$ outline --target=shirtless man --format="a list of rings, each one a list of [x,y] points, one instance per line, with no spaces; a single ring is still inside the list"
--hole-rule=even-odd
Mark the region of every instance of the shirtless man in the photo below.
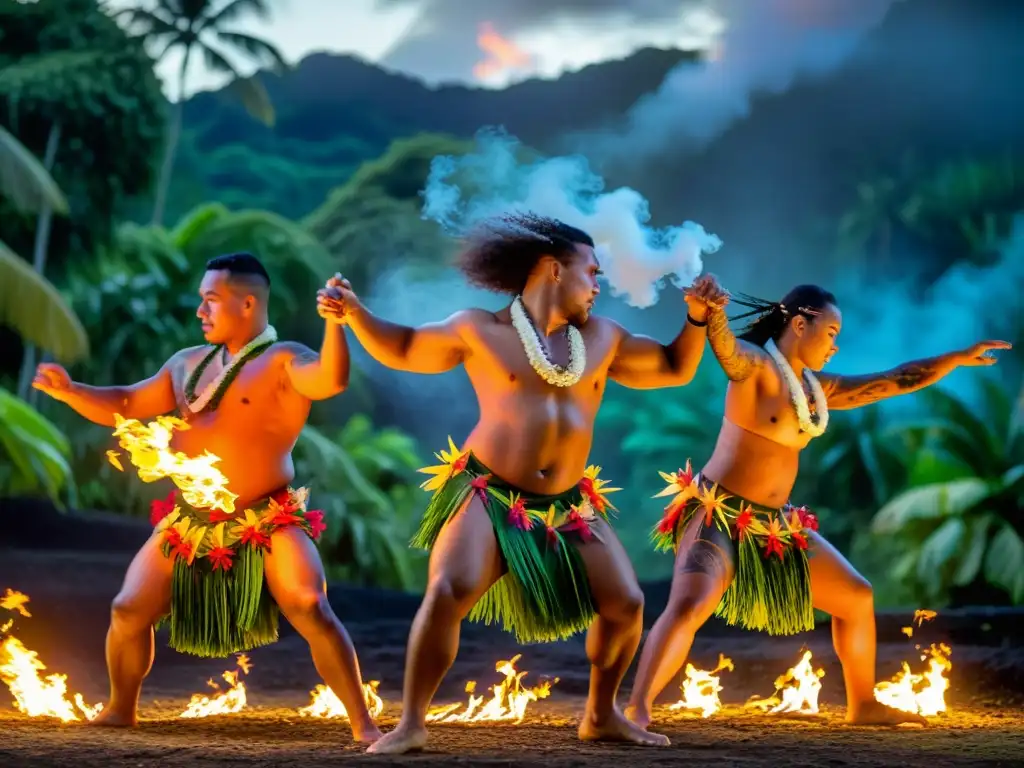
[[[503,217],[477,231],[461,258],[461,269],[472,284],[514,297],[511,305],[495,313],[472,308],[418,328],[399,326],[377,317],[361,304],[347,281],[332,280],[320,297],[322,313],[336,315],[376,360],[393,369],[428,374],[464,366],[479,400],[480,419],[460,450],[452,444],[425,487],[435,491],[413,544],[432,550],[425,597],[412,626],[407,652],[402,721],[369,749],[374,753],[402,753],[423,748],[427,741],[426,717],[432,697],[456,657],[462,619],[500,622],[522,642],[542,642],[568,637],[589,627],[586,648],[592,666],[589,696],[578,737],[665,746],[669,740],[629,723],[615,704],[618,688],[638,646],[642,630],[643,596],[630,562],[606,518],[609,505],[595,468],[587,467],[595,418],[609,378],[631,388],[679,387],[691,381],[702,355],[705,338],[705,299],[721,293],[713,281],[701,280],[687,294],[690,319],[671,345],[631,334],[611,320],[590,315],[597,296],[600,270],[590,236],[559,221],[528,215]]]
[[[813,629],[813,607],[831,614],[834,646],[842,666],[847,697],[847,720],[858,724],[924,723],[923,718],[884,706],[875,700],[876,642],[872,587],[817,531],[817,518],[805,508],[788,506],[802,449],[826,429],[829,410],[852,409],[929,386],[959,366],[986,366],[997,362],[987,351],[1011,348],[1006,342],[985,341],[964,350],[908,363],[883,373],[854,376],[815,374],[835,355],[842,319],[834,295],[816,286],[804,285],[795,288],[779,303],[744,298],[736,302],[754,308],[759,317],[738,340],[730,330],[724,309],[715,306],[709,313],[709,342],[729,380],[723,424],[713,455],[695,478],[690,468],[664,477],[671,482],[663,495],[675,494],[655,532],[661,548],[676,550],[676,562],[668,605],[650,632],[643,649],[626,714],[637,724],[648,727],[654,700],[684,664],[695,633],[714,612],[730,623],[779,635]]]
[[[142,421],[179,410],[191,428],[173,432],[172,448],[193,457],[209,451],[222,459],[218,465],[236,497],[234,509],[195,510],[179,499],[177,514],[167,502],[162,522],[130,564],[121,590],[113,600],[106,655],[111,688],[110,701],[94,724],[113,726],[135,726],[142,682],[152,666],[154,651],[154,625],[170,614],[172,648],[201,656],[222,657],[276,640],[278,609],[309,644],[317,671],[347,707],[355,740],[370,743],[380,736],[365,704],[358,662],[352,642],[327,601],[324,571],[314,541],[323,529],[321,513],[305,510],[305,493],[288,488],[294,479],[292,449],[306,421],[312,401],[333,397],[347,388],[350,356],[342,328],[328,322],[319,355],[300,343],[279,341],[267,315],[270,281],[262,264],[250,254],[235,254],[211,259],[201,282],[198,314],[208,346],[189,347],[173,355],[153,377],[130,386],[94,387],[72,381],[65,369],[53,364],[40,365],[33,385],[95,423],[114,426],[114,414]],[[198,523],[214,523],[200,541],[171,523],[188,516]],[[244,511],[254,512],[263,522],[243,519]],[[208,613],[204,600],[218,601]]]

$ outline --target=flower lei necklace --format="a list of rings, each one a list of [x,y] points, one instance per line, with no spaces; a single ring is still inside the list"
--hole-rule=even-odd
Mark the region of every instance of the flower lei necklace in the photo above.
[[[259,355],[277,341],[277,333],[273,326],[268,325],[263,331],[244,346],[230,363],[207,385],[199,396],[195,396],[195,388],[201,376],[217,354],[222,352],[224,345],[218,345],[198,364],[186,382],[184,389],[185,399],[189,409],[194,414],[206,409],[215,410],[226,391],[245,363]]]
[[[778,366],[790,392],[790,398],[798,419],[801,430],[816,438],[826,431],[829,418],[827,399],[821,386],[816,377],[808,370],[803,370],[803,375],[809,386],[813,395],[815,404],[815,413],[813,417],[810,412],[808,400],[803,388],[791,366],[771,339],[764,346]]]
[[[541,378],[551,385],[562,387],[574,386],[580,379],[586,367],[586,352],[584,340],[578,329],[569,324],[566,330],[569,343],[569,356],[568,365],[563,368],[552,363],[541,343],[539,335],[530,320],[522,303],[521,297],[517,296],[512,303],[510,310],[513,325],[519,337],[531,365]]]

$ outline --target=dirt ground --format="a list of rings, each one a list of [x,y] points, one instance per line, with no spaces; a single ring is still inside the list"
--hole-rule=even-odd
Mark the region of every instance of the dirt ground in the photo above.
[[[252,652],[247,684],[248,708],[236,714],[200,719],[179,719],[192,693],[206,692],[205,681],[235,666],[231,660],[202,660],[173,653],[159,634],[155,667],[143,690],[140,727],[132,730],[93,729],[27,717],[15,711],[5,691],[0,692],[0,766],[26,766],[230,766],[353,765],[404,763],[454,765],[620,766],[627,760],[650,766],[691,763],[745,766],[990,766],[1020,764],[1024,737],[1024,648],[1012,630],[993,629],[994,619],[978,622],[978,631],[955,631],[940,618],[918,631],[920,642],[950,641],[953,651],[948,713],[935,717],[929,727],[855,728],[843,725],[843,683],[826,625],[803,637],[776,639],[709,626],[697,640],[691,661],[710,670],[721,651],[734,661],[735,671],[722,673],[724,710],[708,719],[658,709],[655,728],[673,740],[667,749],[579,744],[574,733],[586,690],[588,670],[582,639],[546,646],[517,647],[510,636],[490,628],[466,625],[459,657],[435,703],[465,700],[464,683],[475,678],[481,689],[500,681],[493,664],[522,652],[517,668],[529,671],[525,683],[558,676],[550,698],[531,704],[523,724],[434,725],[427,752],[394,759],[369,755],[352,741],[344,720],[314,720],[299,715],[318,679],[303,641],[284,623],[279,643]],[[18,617],[11,632],[39,654],[50,672],[68,673],[69,690],[82,692],[90,705],[103,701],[106,694],[103,642],[110,602],[130,556],[126,552],[54,551],[0,548],[0,594],[8,587],[29,594],[31,618]],[[356,643],[366,680],[377,679],[386,705],[379,722],[386,731],[397,721],[405,641],[416,597],[331,588],[331,600]],[[797,661],[805,645],[824,672],[820,715],[797,718],[753,714],[742,705],[751,695],[770,696],[774,679]],[[888,677],[904,659],[919,666],[912,642],[898,634],[898,619],[880,620],[879,674]],[[678,698],[677,685],[669,687],[666,704]]]

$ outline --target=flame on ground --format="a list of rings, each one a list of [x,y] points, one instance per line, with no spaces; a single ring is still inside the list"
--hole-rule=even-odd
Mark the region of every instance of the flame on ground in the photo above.
[[[118,438],[121,448],[128,452],[132,464],[137,468],[140,479],[147,483],[166,478],[171,479],[180,490],[186,502],[196,509],[218,510],[232,515],[237,496],[228,490],[226,477],[217,466],[220,458],[206,450],[201,456],[191,457],[170,448],[173,431],[190,429],[190,424],[178,418],[162,416],[146,424],[134,419],[125,419],[114,413],[115,427],[114,436]],[[122,469],[117,452],[107,451],[108,459],[113,466]]]
[[[240,679],[240,674],[248,674],[251,668],[251,662],[245,654],[239,654],[236,659],[238,667],[234,670],[229,670],[223,673],[222,678],[230,687],[226,690],[221,690],[219,685],[211,678],[206,684],[218,692],[212,697],[200,694],[193,694],[186,710],[180,714],[178,718],[199,718],[217,715],[237,713],[247,706],[247,698],[245,685]]]
[[[31,717],[54,717],[64,722],[78,721],[83,717],[89,721],[95,719],[102,710],[102,705],[88,706],[80,693],[74,693],[69,701],[65,674],[51,674],[43,678],[39,673],[47,668],[35,652],[27,649],[21,641],[12,635],[7,635],[0,644],[0,679],[6,684],[14,698],[14,704],[17,710]],[[29,599],[26,595],[8,589],[0,601],[0,608],[28,617],[32,616],[25,607]],[[0,634],[6,634],[13,625],[13,619],[0,626]]]
[[[947,644],[933,644],[921,654],[921,660],[927,662],[925,671],[918,674],[912,672],[907,662],[902,663],[900,672],[895,675],[892,680],[879,683],[874,690],[875,699],[881,703],[899,710],[930,717],[946,711],[945,693],[950,684],[947,674],[953,666],[950,661],[951,649]],[[924,621],[932,620],[937,615],[934,611],[917,610],[913,620],[919,628]],[[902,632],[909,637],[913,636],[913,627],[903,627]]]
[[[722,707],[718,693],[723,689],[719,682],[718,673],[725,670],[734,671],[733,661],[720,653],[718,664],[712,671],[697,670],[692,664],[688,663],[685,669],[686,677],[681,684],[682,698],[674,704],[670,705],[669,710],[676,711],[681,709],[694,710],[700,710],[702,718],[707,718],[719,711]]]
[[[776,692],[770,699],[753,699],[747,702],[747,707],[757,708],[772,714],[784,713],[813,714],[818,713],[818,696],[822,685],[821,680],[825,673],[823,669],[814,670],[811,662],[812,654],[810,650],[805,650],[799,663],[775,680]]]
[[[478,80],[485,80],[506,74],[510,70],[524,70],[532,66],[532,57],[509,40],[501,36],[488,21],[480,25],[477,43],[481,50],[485,53],[485,58],[474,66],[473,73]]]
[[[318,718],[347,718],[348,714],[344,705],[330,687],[320,684],[311,693],[312,699],[311,704],[298,710],[300,715]],[[363,684],[364,700],[372,718],[376,719],[383,710],[383,701],[377,693],[379,681],[374,680]]]
[[[496,662],[496,671],[506,677],[501,683],[492,686],[492,697],[485,702],[485,697],[475,695],[476,681],[470,681],[465,688],[470,698],[461,713],[457,711],[462,705],[458,703],[435,708],[427,715],[427,722],[492,722],[505,721],[522,722],[526,710],[530,703],[549,696],[552,685],[558,682],[558,678],[543,682],[533,688],[527,688],[522,685],[522,679],[528,672],[518,672],[515,667],[516,662],[521,658],[521,654],[510,659]]]

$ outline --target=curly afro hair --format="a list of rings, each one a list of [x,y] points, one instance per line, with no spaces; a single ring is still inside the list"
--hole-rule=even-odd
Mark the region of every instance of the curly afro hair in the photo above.
[[[518,295],[523,291],[531,273],[540,259],[545,256],[551,256],[566,264],[576,255],[576,245],[594,246],[594,241],[587,233],[558,220],[529,213],[513,213],[500,216],[483,223],[467,236],[467,247],[458,258],[457,265],[471,284],[496,293]]]

